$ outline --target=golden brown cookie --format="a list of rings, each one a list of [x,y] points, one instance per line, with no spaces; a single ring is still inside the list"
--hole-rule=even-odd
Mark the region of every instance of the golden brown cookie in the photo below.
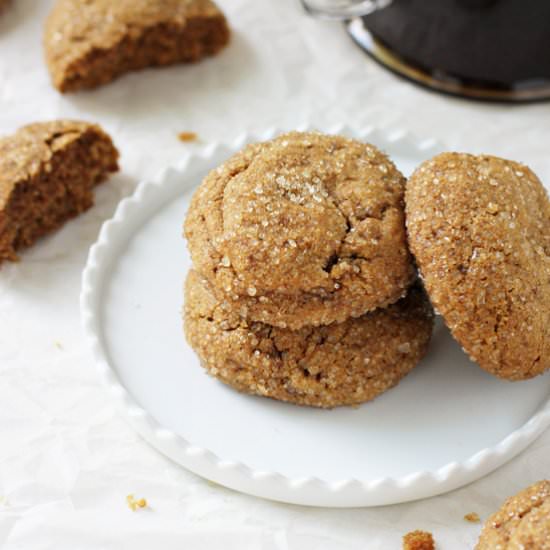
[[[53,121],[25,126],[13,135],[0,140],[0,263],[5,260],[17,260],[17,250],[30,246],[40,237],[59,227],[67,220],[86,210],[93,205],[93,187],[105,180],[110,173],[118,170],[118,153],[110,138],[99,126],[83,122],[69,121]]]
[[[47,62],[54,86],[62,92],[69,92],[100,86],[113,80],[124,73],[153,66],[163,66],[183,62],[194,62],[206,56],[215,54],[227,44],[229,39],[229,29],[224,15],[211,0],[58,0],[46,22],[44,42]]]
[[[508,499],[500,509],[488,519],[484,526],[475,550],[550,550],[550,481],[545,480],[534,484],[516,495]]]
[[[413,277],[413,268],[406,244],[403,201],[405,179],[387,157],[372,145],[339,136],[292,132],[267,142],[250,145],[208,175],[193,197],[185,224],[185,232],[195,268],[208,279],[216,295],[244,317],[281,327],[296,329],[306,325],[319,325],[347,319],[394,302],[404,295]]]
[[[421,165],[407,183],[406,206],[409,243],[425,282],[426,289],[435,308],[440,311],[454,336],[473,360],[490,373],[509,380],[520,380],[530,378],[550,368],[550,204],[546,191],[534,173],[524,165],[494,157],[452,153],[444,153]]]
[[[185,312],[185,331],[188,341],[198,355],[203,365],[210,374],[240,391],[303,405],[327,408],[343,405],[355,405],[370,400],[397,384],[418,362],[426,352],[431,335],[433,323],[432,311],[423,291],[415,287],[405,298],[391,306],[343,323],[317,327],[305,327],[296,331],[278,328],[257,322],[248,322],[237,314],[225,309],[210,290],[207,281],[194,271],[190,271],[186,283]]]

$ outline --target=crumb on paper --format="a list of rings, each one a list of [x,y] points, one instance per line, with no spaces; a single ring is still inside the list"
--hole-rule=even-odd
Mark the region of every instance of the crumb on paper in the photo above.
[[[178,139],[183,142],[193,142],[198,140],[198,135],[194,132],[180,132],[178,135]]]
[[[56,340],[55,342],[54,340],[54,345],[57,349],[62,350],[64,349],[62,343],[60,341]]]
[[[217,488],[221,487],[221,485],[211,480],[207,480],[207,484],[211,487],[213,487]]]
[[[129,494],[126,498],[128,507],[133,511],[135,511],[139,509],[139,508],[143,508],[147,507],[147,502],[145,498],[137,499],[138,500],[135,499],[133,494]]]
[[[472,512],[470,513],[469,513],[464,516],[464,520],[465,520],[472,523],[480,523],[481,520],[479,515],[477,513],[473,512]]]
[[[410,532],[403,536],[403,550],[435,550],[435,543],[433,537],[431,533],[424,531],[416,530],[411,532]]]

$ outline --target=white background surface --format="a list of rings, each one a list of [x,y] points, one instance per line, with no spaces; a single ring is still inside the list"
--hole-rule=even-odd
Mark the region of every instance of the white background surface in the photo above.
[[[24,255],[23,263],[1,267],[0,281],[0,547],[7,549],[114,549],[335,550],[399,548],[401,535],[412,528],[432,530],[441,549],[473,548],[480,527],[463,521],[464,513],[475,511],[485,518],[507,496],[534,481],[550,475],[550,432],[542,437],[520,457],[483,480],[451,494],[416,503],[377,509],[333,510],[307,509],[262,501],[213,486],[170,463],[140,440],[115,413],[108,395],[99,384],[81,333],[78,314],[80,275],[89,245],[94,241],[101,223],[111,214],[119,198],[131,192],[139,179],[150,177],[201,144],[182,144],[175,136],[180,131],[196,131],[203,141],[229,139],[243,131],[277,125],[290,128],[308,119],[320,126],[343,121],[356,126],[369,124],[408,129],[420,135],[442,139],[455,149],[495,153],[526,162],[544,179],[550,182],[550,104],[517,107],[476,104],[434,95],[396,79],[368,60],[347,38],[338,24],[311,21],[300,14],[293,0],[220,0],[235,31],[233,44],[219,57],[193,67],[178,67],[135,74],[95,92],[63,97],[51,88],[42,60],[41,37],[43,20],[52,2],[44,0],[14,0],[14,8],[0,19],[0,133],[8,134],[24,123],[58,117],[77,117],[99,122],[111,133],[122,153],[122,172],[98,192],[97,207]],[[151,508],[133,513],[125,505],[128,492],[147,498]]]

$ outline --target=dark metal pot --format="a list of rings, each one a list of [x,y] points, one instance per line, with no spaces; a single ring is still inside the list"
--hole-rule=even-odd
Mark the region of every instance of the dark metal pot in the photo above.
[[[344,18],[349,32],[356,42],[380,63],[396,73],[420,84],[444,92],[479,99],[507,101],[532,101],[550,98],[550,0],[373,0],[369,1],[337,0],[301,0],[311,14]]]

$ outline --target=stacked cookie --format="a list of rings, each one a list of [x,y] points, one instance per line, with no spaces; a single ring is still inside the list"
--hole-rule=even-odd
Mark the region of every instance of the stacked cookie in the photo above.
[[[185,322],[186,335],[208,372],[241,391],[305,405],[324,407],[357,404],[371,399],[393,386],[415,366],[427,349],[433,325],[432,310],[422,289],[415,285],[415,271],[407,246],[404,209],[405,179],[388,158],[371,145],[338,136],[292,132],[268,142],[250,145],[208,175],[193,197],[184,227],[194,266],[186,281]]]
[[[112,81],[125,73],[146,68],[193,62],[218,53],[229,43],[230,32],[225,16],[211,0],[84,0],[57,0],[45,24],[44,43],[46,61],[54,86],[63,93],[95,88]]]

